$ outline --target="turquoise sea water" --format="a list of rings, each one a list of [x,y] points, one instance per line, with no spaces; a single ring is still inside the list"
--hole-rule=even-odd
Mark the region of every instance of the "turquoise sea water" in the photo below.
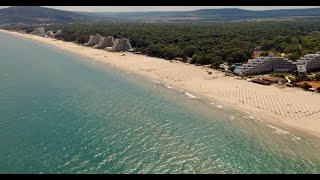
[[[112,68],[40,43],[6,34],[0,32],[0,173],[320,173],[320,146],[319,139],[302,132],[261,122],[245,113],[226,108],[217,108],[218,101],[213,105],[210,101],[189,98],[178,90],[168,89],[162,85],[124,71],[120,71]]]

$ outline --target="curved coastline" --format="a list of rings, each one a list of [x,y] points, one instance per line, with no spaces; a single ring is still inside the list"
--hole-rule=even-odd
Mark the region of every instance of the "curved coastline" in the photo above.
[[[283,126],[293,127],[299,130],[302,130],[316,136],[320,137],[320,122],[316,121],[320,118],[320,103],[320,95],[302,91],[303,90],[284,88],[286,89],[280,89],[273,86],[267,87],[231,78],[225,77],[223,73],[211,69],[177,62],[171,63],[162,59],[135,54],[125,53],[125,56],[121,56],[123,53],[112,52],[81,46],[74,43],[51,39],[28,34],[23,34],[15,32],[0,30],[0,32],[8,33],[20,37],[35,40],[81,56],[88,57],[96,61],[106,63],[119,69],[138,74],[148,78],[156,83],[160,83],[170,89],[182,89],[184,94],[190,98],[199,99],[203,98],[217,102],[212,106],[216,108],[223,107],[228,107],[251,113],[255,117]],[[293,112],[293,109],[299,109],[299,107],[306,107],[307,110],[302,110],[304,112]],[[314,108],[307,113],[308,107]],[[212,72],[210,76],[207,72],[208,70]],[[258,100],[252,100],[255,96]],[[279,107],[280,111],[273,107]],[[299,100],[304,98],[305,102]],[[295,96],[298,100],[294,101]],[[282,100],[282,96],[286,98]]]

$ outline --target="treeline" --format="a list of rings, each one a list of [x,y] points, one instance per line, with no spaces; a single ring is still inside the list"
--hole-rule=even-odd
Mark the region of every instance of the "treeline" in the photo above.
[[[63,29],[63,39],[66,41],[74,41],[78,43],[84,43],[88,41],[89,35],[96,34],[100,34],[103,36],[126,37],[130,39],[131,44],[136,50],[149,55],[168,59],[172,59],[176,57],[182,57],[185,61],[188,57],[192,58],[191,63],[206,64],[217,64],[223,62],[235,63],[244,62],[253,57],[254,47],[261,46],[262,55],[267,55],[272,52],[275,56],[281,53],[286,53],[289,59],[297,60],[300,56],[320,50],[320,33],[316,32],[320,30],[320,23],[299,21],[297,22],[257,22],[217,23],[192,23],[188,24],[156,23],[115,23],[93,24],[78,24],[56,25],[50,25],[45,28],[48,30],[54,30]],[[32,31],[35,27],[29,27],[28,31]]]

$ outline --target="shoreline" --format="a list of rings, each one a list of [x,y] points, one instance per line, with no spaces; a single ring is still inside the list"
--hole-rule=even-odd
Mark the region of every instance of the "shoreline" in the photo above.
[[[225,77],[222,72],[207,68],[179,62],[172,62],[159,58],[152,57],[123,52],[108,52],[104,50],[81,46],[72,42],[68,42],[29,34],[24,34],[0,29],[0,32],[8,33],[20,37],[30,39],[47,44],[72,53],[114,66],[118,69],[138,74],[147,78],[151,81],[157,81],[169,86],[173,86],[177,90],[182,89],[186,92],[196,96],[199,95],[209,100],[218,101],[220,105],[239,110],[257,117],[255,120],[260,119],[265,122],[269,121],[276,124],[295,128],[306,132],[315,136],[320,137],[320,95],[302,91],[303,90],[292,88],[280,88],[273,86],[265,86],[256,84],[242,80],[238,80],[233,77]],[[208,74],[209,70],[213,74]]]

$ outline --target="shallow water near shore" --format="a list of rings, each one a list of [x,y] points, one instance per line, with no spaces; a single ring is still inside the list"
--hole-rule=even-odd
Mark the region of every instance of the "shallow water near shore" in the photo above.
[[[0,152],[0,173],[320,173],[320,146],[319,139],[300,131],[274,125],[266,121],[262,121],[253,115],[229,108],[216,101],[207,100],[187,91],[181,91],[172,86],[149,80],[134,74],[121,71],[83,57],[74,55],[44,44],[6,34],[0,32],[0,137],[1,141]]]

